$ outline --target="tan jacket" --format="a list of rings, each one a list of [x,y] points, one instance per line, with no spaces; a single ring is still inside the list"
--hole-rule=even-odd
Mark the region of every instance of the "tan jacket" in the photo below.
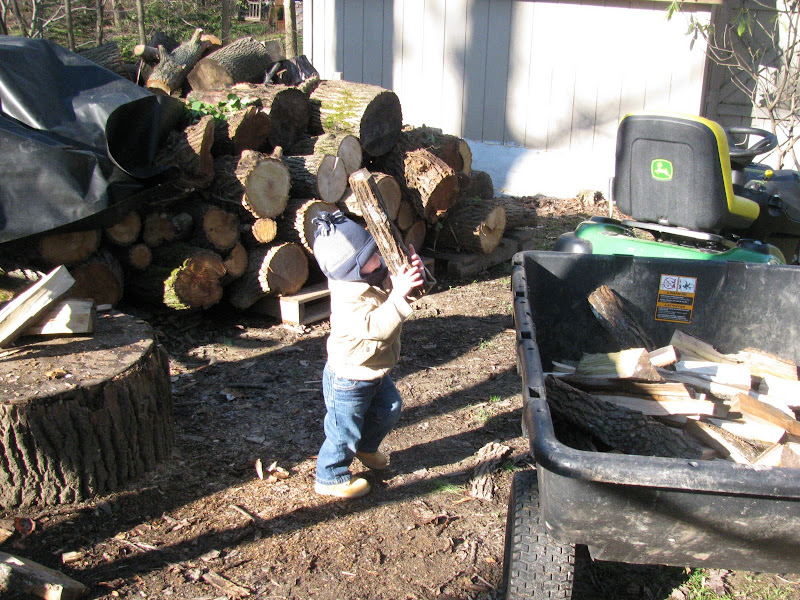
[[[379,378],[388,373],[398,362],[400,355],[400,336],[403,323],[413,310],[406,300],[363,282],[351,282],[328,280],[331,305],[331,332],[327,342],[328,364],[337,376],[350,379],[367,381]]]

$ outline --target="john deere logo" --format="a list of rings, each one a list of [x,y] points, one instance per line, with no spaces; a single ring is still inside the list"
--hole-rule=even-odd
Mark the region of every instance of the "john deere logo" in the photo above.
[[[663,159],[654,159],[651,164],[651,174],[654,179],[662,181],[670,181],[673,177],[673,166],[670,161]]]

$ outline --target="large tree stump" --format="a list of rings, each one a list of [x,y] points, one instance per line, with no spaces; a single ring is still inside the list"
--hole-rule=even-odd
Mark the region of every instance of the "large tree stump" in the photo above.
[[[121,313],[115,312],[100,316],[94,333],[91,337],[21,338],[36,341],[24,347],[27,351],[6,357],[0,364],[0,378],[4,383],[3,397],[0,401],[0,504],[4,509],[39,504],[47,505],[80,501],[117,490],[123,484],[135,479],[169,456],[174,442],[171,390],[167,354],[156,342],[151,328],[143,322]]]
[[[287,242],[268,247],[260,247],[248,253],[248,267],[245,273],[226,288],[226,296],[231,305],[240,310],[245,310],[263,297],[294,294],[302,288],[308,277],[309,271],[308,257],[304,249],[298,244]]]
[[[187,79],[193,90],[215,90],[238,83],[258,83],[263,82],[265,75],[273,62],[264,45],[250,36],[239,39],[208,54],[199,60],[187,75]]]
[[[286,155],[321,155],[330,154],[338,157],[343,161],[346,174],[348,175],[361,168],[363,160],[363,153],[359,139],[350,133],[326,133],[318,136],[307,136],[297,141]]]
[[[349,132],[359,138],[363,151],[367,154],[374,157],[383,155],[394,147],[402,130],[402,111],[399,99],[395,93],[379,86],[345,81],[322,80],[310,96],[310,118],[308,129],[313,136],[328,132]]]
[[[436,249],[451,249],[464,252],[471,252],[481,254],[488,254],[497,248],[505,232],[506,218],[505,209],[501,203],[495,201],[472,198],[463,198],[451,208],[434,237],[432,245]]]
[[[213,105],[227,101],[229,94],[234,94],[243,100],[254,99],[262,109],[270,115],[271,127],[267,142],[273,147],[289,148],[298,140],[304,136],[309,124],[309,97],[300,90],[291,86],[241,83],[218,90],[192,91],[187,96],[187,100],[192,101],[196,100]]]
[[[294,198],[318,198],[326,202],[335,203],[341,198],[347,187],[347,174],[342,160],[334,155],[328,154],[324,155],[296,156],[284,156],[283,160],[289,169],[291,180],[290,196]]]

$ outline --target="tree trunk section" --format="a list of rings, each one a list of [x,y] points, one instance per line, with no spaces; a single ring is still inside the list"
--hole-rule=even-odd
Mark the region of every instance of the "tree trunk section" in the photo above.
[[[124,269],[143,270],[150,266],[152,259],[152,252],[149,246],[143,243],[137,243],[130,246],[112,249],[112,252]]]
[[[227,298],[231,305],[240,310],[245,310],[261,298],[271,295],[292,295],[300,290],[308,278],[308,258],[304,249],[297,244],[288,242],[268,247],[259,248],[250,252],[248,258],[248,267],[245,273],[226,288]]]
[[[605,285],[601,285],[589,295],[588,300],[593,313],[602,325],[619,345],[620,350],[631,348],[643,348],[651,352],[658,347],[650,337],[624,300],[612,289]]]
[[[263,82],[265,75],[273,62],[264,45],[252,37],[248,36],[238,39],[230,44],[216,50],[201,58],[187,75],[187,79],[193,90],[216,90],[239,83],[258,83]]]
[[[243,150],[257,150],[263,146],[267,140],[271,127],[271,120],[268,114],[256,106],[248,106],[247,108],[236,113],[226,120],[215,122],[215,129],[214,140],[211,150],[213,157],[225,154],[234,155],[240,155]]]
[[[288,153],[290,155],[311,155],[316,154],[320,155],[329,154],[339,157],[343,162],[347,176],[362,167],[363,153],[360,142],[354,135],[347,133],[326,133],[316,136],[307,136],[299,140],[293,145]]]
[[[27,346],[30,352],[7,357],[0,364],[0,375],[6,388],[5,399],[0,402],[0,454],[0,503],[4,508],[77,502],[109,493],[134,480],[169,456],[174,442],[171,388],[167,354],[156,342],[151,328],[142,321],[121,313],[114,312],[99,317],[94,336],[39,339]],[[48,375],[56,371],[71,373],[73,378],[54,378]]]
[[[458,251],[482,254],[488,254],[497,248],[505,231],[506,217],[504,207],[498,202],[481,200],[476,198],[464,198],[452,207],[444,220],[434,239],[433,245],[434,249],[453,249]]]
[[[135,211],[129,211],[119,222],[112,226],[108,227],[104,230],[105,239],[113,246],[129,246],[133,244],[138,240],[142,225],[141,216]]]
[[[187,73],[191,70],[202,55],[213,44],[208,40],[201,37],[203,30],[198,28],[194,32],[191,38],[176,48],[171,52],[167,52],[163,47],[159,47],[159,63],[152,71],[146,82],[146,88],[155,94],[170,95],[181,89]]]
[[[97,305],[115,305],[122,299],[124,291],[124,273],[120,263],[107,249],[102,249],[83,263],[69,269],[76,282],[70,293],[71,298],[92,298]]]
[[[277,223],[277,231],[276,240],[296,243],[302,246],[312,256],[315,226],[313,219],[321,212],[333,213],[339,208],[335,205],[324,201],[313,199],[294,199],[289,202],[284,213]]]
[[[408,247],[412,246],[419,252],[424,246],[427,233],[427,226],[424,220],[420,219],[416,221],[409,227],[403,231],[402,235],[404,243]]]
[[[700,445],[682,434],[639,412],[609,403],[569,385],[548,374],[545,380],[547,393],[547,402],[554,415],[593,435],[608,445],[628,454],[694,459],[700,457],[702,453]]]
[[[155,163],[177,167],[180,174],[179,178],[172,183],[183,189],[207,188],[214,178],[214,168],[211,150],[214,141],[215,131],[214,118],[210,115],[206,115],[196,123],[179,132],[171,132],[155,159]]]
[[[37,246],[39,256],[49,266],[63,265],[68,266],[80,263],[86,260],[99,249],[101,240],[101,230],[86,230],[65,233],[45,235],[39,239]]]
[[[469,174],[463,173],[458,173],[460,186],[459,193],[459,197],[477,197],[483,199],[490,199],[494,197],[494,190],[492,178],[487,172],[476,170],[472,170]]]
[[[220,156],[214,162],[216,175],[209,190],[212,196],[224,201],[239,204],[255,218],[275,218],[281,214],[286,207],[291,185],[291,179],[288,167],[278,158],[250,150],[244,150],[240,157]]]
[[[337,202],[343,195],[347,187],[347,180],[348,176],[345,170],[343,161],[334,155],[311,155],[309,156],[284,156],[283,160],[289,169],[291,180],[290,196],[294,198],[317,198],[332,204]]]
[[[401,231],[405,231],[414,225],[419,217],[417,212],[412,202],[406,198],[401,198],[397,214],[395,221],[398,227]]]
[[[118,46],[116,42],[111,42],[87,50],[81,51],[80,55],[88,59],[102,67],[118,75],[128,78],[128,73]]]
[[[402,130],[402,111],[399,99],[395,93],[379,86],[345,81],[322,80],[310,96],[310,119],[308,129],[312,135],[328,132],[349,132],[359,138],[363,150],[367,155],[375,157],[383,155],[392,149],[396,143]]]
[[[535,227],[538,223],[538,218],[535,208],[526,205],[520,202],[519,198],[498,197],[494,199],[501,202],[506,211],[506,230],[515,229],[525,227]]]
[[[239,227],[239,219],[236,214],[227,211],[220,207],[215,205],[202,204],[194,207],[195,214],[193,219],[197,226],[195,234],[191,241],[192,245],[223,253],[229,251],[238,243],[240,238]]]
[[[399,141],[406,152],[418,149],[426,149],[442,160],[457,173],[463,173],[469,176],[472,170],[472,152],[467,142],[456,136],[444,134],[438,129],[423,126],[421,127],[408,127],[404,129]]]
[[[238,278],[246,272],[248,261],[248,252],[241,243],[237,243],[224,257],[223,263],[227,272],[220,282],[223,286]]]

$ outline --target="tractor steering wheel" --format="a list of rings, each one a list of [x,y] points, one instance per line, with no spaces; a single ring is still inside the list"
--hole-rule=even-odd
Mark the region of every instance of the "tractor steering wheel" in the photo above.
[[[778,141],[776,135],[765,130],[751,127],[739,126],[724,127],[729,143],[729,153],[732,163],[743,166],[753,161],[756,156],[767,153],[777,147]],[[733,142],[731,135],[737,135],[756,136],[760,138],[752,146],[746,147],[736,146]]]

